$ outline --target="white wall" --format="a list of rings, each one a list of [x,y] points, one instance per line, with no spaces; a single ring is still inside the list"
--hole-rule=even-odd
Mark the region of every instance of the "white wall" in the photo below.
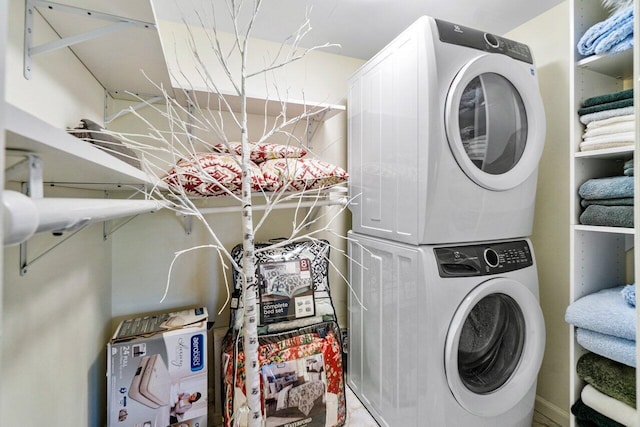
[[[82,231],[31,266],[25,276],[19,276],[18,247],[4,249],[2,315],[4,327],[0,373],[4,393],[0,405],[0,425],[40,425],[55,426],[86,425],[99,426],[105,418],[103,404],[105,400],[105,344],[110,334],[111,302],[111,242],[103,242],[101,225],[96,225]],[[67,48],[35,58],[32,79],[27,81],[22,75],[24,26],[24,0],[9,0],[7,51],[3,58],[6,68],[5,99],[16,106],[40,117],[58,127],[75,126],[81,117],[97,118],[102,115],[103,90]],[[61,239],[47,235],[31,238],[28,245],[30,260]],[[36,44],[57,38],[36,13]],[[99,193],[73,192],[73,196],[102,197]],[[72,193],[46,189],[47,193],[67,196]]]
[[[564,321],[564,314],[569,301],[569,156],[570,152],[569,129],[569,10],[568,1],[563,3],[510,32],[505,36],[526,43],[531,47],[537,65],[540,88],[545,108],[547,121],[547,135],[545,148],[540,163],[534,227],[532,239],[537,260],[540,286],[540,302],[545,318],[547,339],[544,359],[538,381],[536,408],[563,426],[569,426],[569,327]]]

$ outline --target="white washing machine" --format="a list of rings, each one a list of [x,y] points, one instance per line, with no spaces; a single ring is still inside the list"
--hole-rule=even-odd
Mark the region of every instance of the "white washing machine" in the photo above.
[[[531,235],[538,164],[545,140],[546,122],[531,52],[526,45],[494,35],[428,17],[422,17],[349,78],[348,123],[350,194],[354,198],[352,227],[355,232],[413,244],[429,244],[478,241]]]
[[[534,256],[529,239],[502,240],[465,245],[432,245],[414,246],[351,233],[350,247],[351,263],[351,286],[349,312],[348,384],[381,426],[400,427],[423,426],[454,427],[531,427],[537,376],[542,360],[545,342],[544,322],[538,299],[538,283]]]

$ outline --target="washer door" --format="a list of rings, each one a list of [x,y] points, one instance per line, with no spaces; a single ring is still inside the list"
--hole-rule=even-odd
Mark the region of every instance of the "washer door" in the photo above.
[[[445,346],[445,371],[449,386],[458,403],[468,411],[478,416],[495,416],[511,409],[524,397],[536,380],[543,356],[545,340],[544,320],[537,298],[522,284],[512,279],[496,278],[480,284],[461,303],[450,325]]]
[[[495,191],[508,190],[521,184],[536,170],[543,149],[546,127],[544,111],[533,68],[506,56],[498,54],[485,54],[472,60],[461,69],[454,79],[447,97],[445,111],[445,128],[450,147],[457,162],[467,176],[480,186]]]

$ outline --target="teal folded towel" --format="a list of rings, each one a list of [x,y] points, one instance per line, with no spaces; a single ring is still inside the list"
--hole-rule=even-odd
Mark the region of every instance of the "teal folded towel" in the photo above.
[[[634,206],[634,197],[628,197],[626,198],[599,199],[581,199],[581,207],[586,207],[590,205],[618,206]]]
[[[634,180],[632,177],[622,176],[617,176],[613,177],[599,178],[590,179],[580,186],[578,193],[583,199],[593,200],[594,199],[602,199],[625,198],[634,197]]]
[[[587,353],[578,360],[576,367],[576,372],[578,376],[599,391],[636,409],[636,391],[635,387],[636,375],[636,369],[631,367],[594,353]]]
[[[620,91],[592,97],[587,99],[583,102],[582,107],[588,107],[600,104],[603,104],[620,100],[631,98],[633,97],[633,89],[628,89],[626,90]]]
[[[617,227],[634,228],[634,206],[615,206],[593,205],[588,205],[579,218],[580,224],[596,226]]]
[[[621,290],[621,294],[625,302],[632,307],[635,307],[636,303],[636,297],[635,284],[625,285],[624,288]]]
[[[618,109],[626,107],[633,106],[634,104],[633,97],[628,99],[624,99],[591,106],[589,107],[584,107],[579,109],[577,114],[581,116],[592,113],[608,110]]]
[[[630,159],[624,163],[623,170],[623,174],[626,176],[633,176],[634,172],[634,166],[633,159]]]
[[[625,426],[599,413],[583,403],[581,399],[578,399],[571,407],[571,413],[575,416],[578,427],[625,427]]]

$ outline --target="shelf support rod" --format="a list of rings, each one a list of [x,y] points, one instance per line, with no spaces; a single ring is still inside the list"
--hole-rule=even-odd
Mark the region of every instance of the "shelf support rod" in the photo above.
[[[325,116],[330,109],[331,108],[326,108],[321,112],[314,116],[307,119],[307,146],[312,150],[312,141],[318,128],[324,119]]]
[[[27,243],[26,241],[20,244],[20,275],[22,276],[26,275],[28,271],[28,267],[32,265],[59,246],[74,236],[79,232],[87,227],[87,225],[84,225],[79,228],[75,230],[70,234],[63,239],[41,253],[35,257],[30,261],[28,261],[27,248]],[[59,234],[54,233],[55,236]]]
[[[156,27],[154,23],[146,22],[77,7],[41,0],[26,0],[25,13],[24,64],[23,74],[26,79],[30,79],[32,70],[32,57],[37,55],[73,45],[82,42],[96,38],[115,31],[130,27],[136,27],[148,29]],[[32,46],[33,41],[34,25],[33,16],[37,6],[61,12],[80,15],[104,21],[113,22],[113,24],[83,33],[71,36],[36,46]]]

